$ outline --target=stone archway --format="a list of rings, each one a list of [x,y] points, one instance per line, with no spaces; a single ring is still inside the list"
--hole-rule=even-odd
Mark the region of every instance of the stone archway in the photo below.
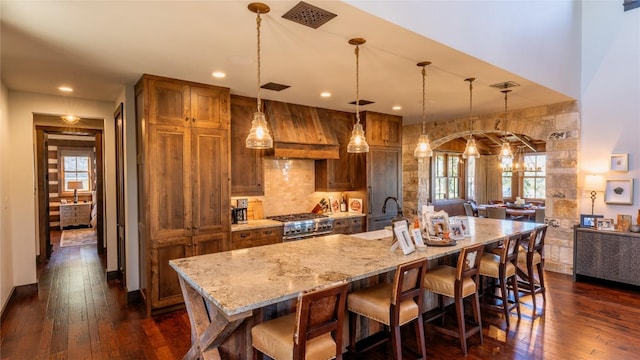
[[[578,190],[577,186],[578,170],[578,149],[580,133],[580,118],[577,101],[573,101],[525,109],[510,111],[505,122],[504,113],[481,115],[474,122],[474,133],[495,132],[506,131],[546,140],[547,169],[547,190],[545,200],[547,221],[550,225],[545,246],[545,267],[549,270],[570,274],[573,266],[572,247],[573,227],[578,218]],[[417,209],[425,202],[428,185],[427,163],[417,161],[413,156],[413,151],[421,131],[421,124],[404,126],[403,135],[403,206],[405,214],[417,214]],[[428,123],[426,129],[434,149],[451,140],[468,134],[468,118]]]

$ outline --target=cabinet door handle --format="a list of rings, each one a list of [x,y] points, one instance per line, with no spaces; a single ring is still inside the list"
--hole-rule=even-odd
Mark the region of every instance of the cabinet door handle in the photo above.
[[[189,121],[189,118],[187,117],[185,117],[185,121]]]
[[[187,247],[191,247],[192,245],[193,244],[189,243],[188,242]]]
[[[245,238],[249,236],[249,234],[247,233],[241,233],[240,236],[241,238]]]
[[[195,122],[196,120],[196,118],[192,118],[192,121]]]
[[[273,231],[267,230],[269,231],[264,231],[264,234],[269,235],[273,233]]]
[[[192,228],[196,230],[200,228],[198,226],[194,226],[194,227]]]
[[[187,230],[191,230],[191,226],[187,226],[186,228]]]

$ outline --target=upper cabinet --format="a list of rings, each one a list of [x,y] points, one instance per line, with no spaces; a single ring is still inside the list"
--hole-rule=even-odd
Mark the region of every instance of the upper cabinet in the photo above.
[[[228,129],[229,125],[228,103],[229,91],[222,88],[202,86],[196,84],[182,83],[177,83],[164,78],[148,76],[149,96],[149,124],[185,126],[194,127]]]
[[[323,109],[318,109],[318,113],[322,121],[332,126],[339,145],[339,159],[330,159],[316,160],[315,165],[315,191],[349,191],[364,187],[365,155],[348,153],[347,148],[355,119],[355,115],[352,113]]]
[[[264,188],[263,158],[265,154],[265,150],[250,149],[246,147],[245,141],[250,129],[254,114],[257,108],[256,98],[251,98],[232,95],[231,98],[231,169],[232,173],[231,182],[231,196],[264,196]]]
[[[400,116],[384,114],[372,112],[365,112],[361,114],[365,124],[365,132],[368,143],[371,146],[402,146],[402,117]]]

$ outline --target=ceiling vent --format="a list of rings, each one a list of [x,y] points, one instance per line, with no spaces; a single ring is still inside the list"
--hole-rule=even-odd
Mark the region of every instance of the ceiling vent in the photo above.
[[[269,90],[277,91],[281,91],[290,87],[289,85],[286,85],[270,82],[261,86],[261,88]]]
[[[361,99],[360,101],[359,99],[359,106],[362,106],[372,104],[375,102]],[[355,99],[354,101],[349,102],[349,104],[353,105],[357,104],[356,103]]]
[[[498,83],[490,85],[490,87],[492,87],[500,89],[508,89],[508,88],[520,86],[521,85],[512,81],[505,81],[507,82]]]
[[[312,5],[301,1],[287,12],[282,17],[288,20],[316,29],[335,17],[338,16],[337,15]]]

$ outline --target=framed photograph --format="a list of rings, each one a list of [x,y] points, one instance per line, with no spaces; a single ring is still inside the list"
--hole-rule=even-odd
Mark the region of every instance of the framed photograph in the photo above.
[[[450,238],[456,240],[460,240],[464,239],[464,237],[460,224],[456,222],[452,223],[451,223],[449,227],[450,231]]]
[[[350,198],[348,203],[349,205],[348,210],[349,212],[358,213],[362,213],[363,208],[362,203],[362,199],[356,198]]]
[[[395,223],[394,224],[394,233],[396,236],[399,244],[404,255],[407,255],[415,251],[415,247],[412,241],[405,221],[400,221]]]
[[[610,204],[618,204],[629,205],[633,204],[633,179],[623,179],[619,180],[606,180],[606,185],[604,199],[605,203]]]
[[[423,215],[423,219],[421,226],[422,231],[427,234],[431,237],[442,237],[445,232],[449,232],[449,221],[448,214],[443,210],[435,212],[428,212]]]
[[[610,158],[610,171],[624,172],[628,172],[629,168],[628,167],[628,154],[612,154]]]
[[[616,230],[625,232],[629,231],[632,221],[632,215],[630,215],[618,214],[617,217]]]
[[[471,236],[469,224],[469,221],[467,217],[456,217],[451,220],[451,223],[459,224],[460,227],[462,231],[463,237],[469,237]]]
[[[329,197],[330,210],[332,213],[336,213],[340,212],[340,204],[337,198]]]
[[[412,231],[413,238],[416,245],[417,246],[425,246],[424,241],[422,237],[421,230],[418,228],[413,228]]]
[[[595,228],[596,223],[596,219],[601,218],[603,218],[603,215],[597,215],[581,214],[580,217],[580,223],[579,227],[586,228]]]
[[[614,230],[614,223],[613,219],[607,218],[599,218],[597,219],[596,220],[596,229],[599,230],[611,231]]]

